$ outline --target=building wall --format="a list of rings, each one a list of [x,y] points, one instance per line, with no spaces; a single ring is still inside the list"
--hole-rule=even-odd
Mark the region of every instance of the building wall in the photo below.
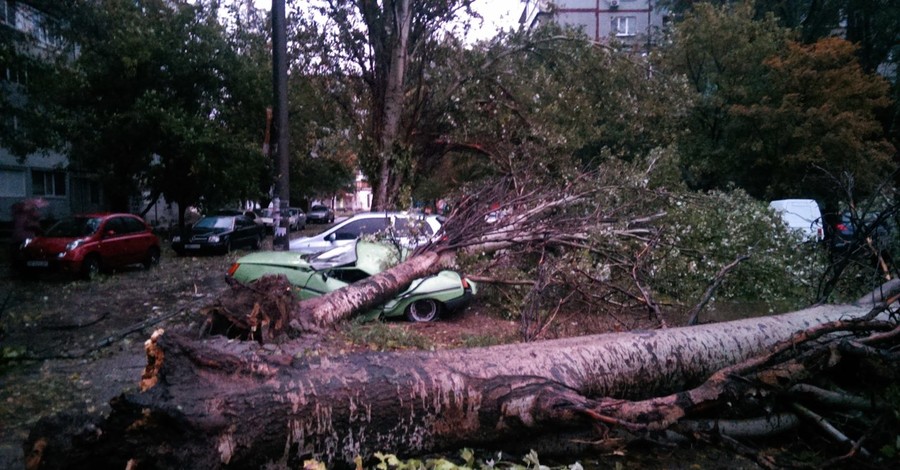
[[[650,36],[663,27],[668,15],[651,0],[559,0],[551,2],[539,2],[535,5],[536,21],[540,22],[552,20],[562,25],[571,26],[582,30],[588,37],[597,42],[607,42],[615,40],[638,47],[645,47]],[[547,16],[550,11],[554,12],[553,16]]]
[[[0,146],[0,223],[11,222],[11,205],[28,198],[41,197],[50,204],[41,211],[45,219],[53,220],[68,216],[74,212],[96,211],[102,207],[103,195],[97,181],[88,174],[70,171],[67,156],[54,152],[44,152],[29,155],[22,159],[17,158]],[[59,42],[48,34],[41,12],[27,4],[10,0],[0,0],[0,28],[11,28],[27,39],[17,43],[17,49],[31,58],[40,60],[58,52]],[[0,91],[10,106],[23,108],[27,105],[28,83],[26,66],[11,62],[0,64]],[[15,129],[15,111],[0,118],[11,120]]]
[[[21,162],[0,147],[0,222],[7,222],[12,220],[11,209],[12,204],[29,198],[40,197],[46,200],[49,204],[43,211],[45,218],[56,219],[70,215],[72,211],[71,199],[73,186],[70,172],[66,169],[68,162],[62,154],[48,153],[40,155],[30,155]]]

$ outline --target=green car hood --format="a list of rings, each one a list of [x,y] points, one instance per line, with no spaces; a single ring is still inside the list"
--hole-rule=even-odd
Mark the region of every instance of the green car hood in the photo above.
[[[254,264],[279,266],[296,269],[312,269],[310,262],[298,253],[283,251],[266,251],[264,252],[257,252],[246,255],[240,258],[238,262],[244,264]]]
[[[359,241],[354,245],[347,245],[313,255],[304,254],[287,251],[272,251],[251,253],[239,259],[238,263],[277,266],[295,269],[306,269],[316,271],[355,264],[356,268],[371,276],[379,273],[393,266],[399,258],[395,250],[388,246],[380,243]]]

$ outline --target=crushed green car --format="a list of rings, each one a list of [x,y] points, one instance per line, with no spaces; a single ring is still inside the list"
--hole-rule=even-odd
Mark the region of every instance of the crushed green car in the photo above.
[[[323,295],[379,273],[394,265],[398,257],[391,247],[383,244],[357,240],[357,243],[342,246],[317,254],[310,255],[287,251],[277,251],[252,253],[237,260],[228,272],[234,279],[246,283],[250,283],[266,275],[284,274],[294,288],[294,294],[302,300]],[[477,292],[476,284],[454,271],[444,270],[434,275],[412,281],[407,289],[387,302],[362,315],[361,320],[403,316],[414,322],[436,321],[442,314],[458,310],[468,304]]]

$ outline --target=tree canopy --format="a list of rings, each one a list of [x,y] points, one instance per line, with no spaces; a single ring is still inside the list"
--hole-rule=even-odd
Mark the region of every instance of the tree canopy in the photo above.
[[[270,88],[264,22],[246,22],[241,29],[228,30],[221,20],[218,2],[175,3],[163,1],[131,2],[124,0],[72,0],[50,7],[50,14],[68,19],[60,27],[60,34],[78,49],[73,60],[59,63],[52,85],[41,92],[51,95],[62,120],[64,137],[72,165],[95,172],[101,177],[109,200],[114,208],[127,209],[129,198],[145,189],[184,206],[196,204],[216,205],[256,197],[261,192],[258,175],[264,173],[268,165],[260,151]]]
[[[689,131],[680,142],[681,161],[686,180],[694,189],[726,188],[734,184],[758,198],[813,197],[827,203],[836,203],[835,175],[853,174],[861,195],[871,189],[893,170],[892,155],[894,151],[885,136],[877,114],[889,106],[887,83],[880,77],[864,71],[857,60],[854,47],[842,39],[830,38],[805,46],[792,41],[793,33],[777,24],[776,17],[769,15],[760,20],[755,19],[750,4],[716,7],[706,4],[697,5],[676,28],[672,48],[667,54],[672,73],[683,73],[689,80],[696,94],[695,104],[686,121]]]

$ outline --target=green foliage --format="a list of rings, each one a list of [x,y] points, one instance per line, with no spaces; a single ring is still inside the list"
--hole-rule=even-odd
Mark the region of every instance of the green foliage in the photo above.
[[[680,132],[675,119],[686,108],[684,84],[680,77],[648,73],[653,68],[649,61],[623,52],[597,46],[580,33],[551,25],[527,34],[521,33],[504,36],[467,52],[467,62],[475,66],[475,78],[461,83],[450,97],[449,115],[452,120],[451,134],[457,142],[466,142],[444,157],[453,161],[463,157],[462,174],[444,184],[450,188],[462,178],[501,174],[529,180],[531,184],[557,184],[587,169],[595,169],[611,159],[635,160],[658,148],[669,146]],[[479,167],[470,160],[476,154],[483,163]]]
[[[375,189],[373,205],[379,209],[401,205],[410,180],[417,173],[420,160],[427,158],[437,150],[432,146],[436,137],[441,135],[439,116],[446,100],[436,97],[445,89],[435,84],[432,68],[460,50],[462,45],[447,35],[446,24],[471,4],[472,0],[402,2],[398,1],[372,2],[340,0],[296,14],[290,23],[303,26],[293,30],[294,37],[312,39],[295,43],[305,44],[309,71],[325,79],[324,95],[333,99],[350,135],[354,136],[359,166]],[[316,15],[329,23],[312,33]]]
[[[673,196],[669,213],[662,223],[662,237],[659,248],[654,253],[649,270],[654,288],[667,296],[689,302],[696,302],[721,269],[742,255],[751,256],[726,276],[724,284],[715,292],[718,299],[752,299],[770,303],[788,301],[798,307],[812,303],[815,298],[817,283],[825,268],[825,252],[819,246],[803,244],[796,234],[790,233],[780,218],[763,203],[753,199],[739,189],[729,192],[691,193]]]
[[[249,22],[241,33],[229,33],[220,21],[218,2],[203,1],[186,4],[157,0],[137,3],[124,0],[61,1],[54,13],[67,20],[58,33],[78,45],[79,53],[73,60],[60,63],[45,91],[51,97],[62,120],[72,166],[89,169],[99,175],[113,208],[126,209],[129,198],[146,188],[182,205],[196,204],[202,200],[211,206],[260,195],[258,175],[265,172],[267,164],[260,154],[265,106],[268,101],[268,79],[264,29],[252,34]]]
[[[371,350],[378,351],[388,351],[409,349],[430,350],[432,346],[428,338],[406,328],[395,327],[385,322],[377,321],[368,323],[360,323],[352,322],[347,325],[345,335],[355,344],[365,346]]]
[[[678,141],[687,182],[696,189],[723,189],[736,185],[758,198],[776,199],[788,196],[812,197],[830,207],[835,201],[835,178],[845,172],[854,175],[859,193],[871,191],[895,167],[890,158],[893,152],[876,117],[888,104],[888,87],[881,77],[864,72],[858,62],[854,47],[841,39],[829,38],[807,46],[790,42],[795,33],[780,26],[773,15],[756,18],[750,2],[717,7],[698,3],[677,27],[671,47],[666,53],[668,68],[687,77],[696,93],[695,103],[686,121],[687,133]]]
[[[352,191],[358,164],[357,151],[359,143],[355,133],[351,131],[349,122],[337,102],[327,91],[331,84],[326,78],[295,73],[291,75],[289,95],[291,114],[290,124],[291,146],[290,176],[291,186],[291,201],[310,201],[314,199],[326,199],[341,191]],[[303,23],[295,28],[300,29]]]

